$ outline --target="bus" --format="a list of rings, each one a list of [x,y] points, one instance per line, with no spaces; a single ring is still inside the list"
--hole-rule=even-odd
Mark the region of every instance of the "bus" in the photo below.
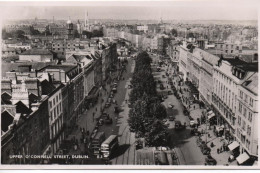
[[[117,135],[112,135],[104,141],[101,146],[101,151],[103,155],[103,158],[108,159],[110,158],[108,157],[110,157],[113,150],[119,146],[118,138]]]
[[[105,133],[103,132],[98,132],[94,137],[92,140],[91,145],[93,152],[94,155],[99,156],[100,156],[101,152],[100,154],[101,146],[102,143],[105,139]]]

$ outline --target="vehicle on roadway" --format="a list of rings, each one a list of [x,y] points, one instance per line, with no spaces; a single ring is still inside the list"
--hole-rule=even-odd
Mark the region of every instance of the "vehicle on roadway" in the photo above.
[[[119,144],[118,140],[118,136],[116,135],[112,135],[108,137],[101,145],[101,152],[103,156],[104,159],[110,159],[112,153],[117,147],[118,149]]]
[[[197,126],[198,123],[197,120],[192,119],[191,121],[190,119],[190,127],[194,127]]]
[[[181,125],[183,124],[179,121],[175,121],[175,129],[178,130],[185,129],[186,128],[185,125]]]
[[[113,90],[112,91],[115,93],[117,92],[117,88],[115,87],[111,89]]]
[[[168,104],[168,108],[173,108],[174,107],[172,103],[170,101]]]
[[[107,116],[104,120],[105,124],[112,124],[113,122],[112,118],[109,116]]]

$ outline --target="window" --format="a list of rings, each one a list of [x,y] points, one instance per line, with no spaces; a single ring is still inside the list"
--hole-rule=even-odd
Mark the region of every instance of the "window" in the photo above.
[[[50,110],[52,107],[52,101],[49,102]]]
[[[243,99],[243,93],[240,89],[240,98]]]
[[[251,97],[249,100],[249,104],[252,108],[253,106],[253,99]]]
[[[58,94],[56,97],[56,101],[58,104]]]
[[[56,109],[55,107],[53,111],[54,113],[54,120],[56,117]]]
[[[239,101],[239,112],[242,113],[242,105]]]
[[[248,97],[245,93],[245,99],[244,100],[247,104],[248,102]]]
[[[53,105],[57,104],[55,102],[55,97],[53,100]]]
[[[231,50],[231,53],[233,53],[233,50]]]
[[[52,111],[50,111],[50,116],[52,122],[53,119],[53,115]]]
[[[241,127],[241,118],[242,117],[238,116],[238,123]]]
[[[246,126],[246,122],[244,120],[242,124],[242,129],[245,130]]]
[[[251,133],[251,128],[248,124],[247,131],[247,133],[250,137]]]
[[[59,117],[59,111],[60,111],[59,107],[59,103],[57,106],[57,114]]]
[[[246,119],[247,117],[246,118],[247,110],[244,106],[244,108],[243,115]]]
[[[248,116],[249,114],[248,118],[249,122],[252,122],[252,112],[249,111]]]

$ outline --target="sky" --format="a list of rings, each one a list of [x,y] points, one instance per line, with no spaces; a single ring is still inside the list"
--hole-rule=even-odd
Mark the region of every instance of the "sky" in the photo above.
[[[258,12],[259,1],[255,0],[248,0],[244,1],[240,0],[189,0],[155,1],[138,1],[129,1],[125,2],[121,1],[105,1],[71,2],[73,1],[62,2],[58,1],[54,2],[41,2],[37,1],[25,2],[0,2],[0,14],[3,19],[33,19],[36,17],[40,19],[52,19],[53,15],[57,19],[68,19],[69,15],[72,20],[83,19],[84,17],[84,13],[87,9],[90,19],[123,19],[127,20],[131,19],[150,20],[158,20],[161,18],[164,20],[258,20]]]

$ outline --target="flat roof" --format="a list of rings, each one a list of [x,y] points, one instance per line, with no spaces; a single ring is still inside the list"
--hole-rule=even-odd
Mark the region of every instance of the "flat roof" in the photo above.
[[[43,71],[47,69],[61,69],[65,71],[66,73],[72,70],[78,66],[76,65],[50,65],[46,66],[38,70],[39,71]]]

